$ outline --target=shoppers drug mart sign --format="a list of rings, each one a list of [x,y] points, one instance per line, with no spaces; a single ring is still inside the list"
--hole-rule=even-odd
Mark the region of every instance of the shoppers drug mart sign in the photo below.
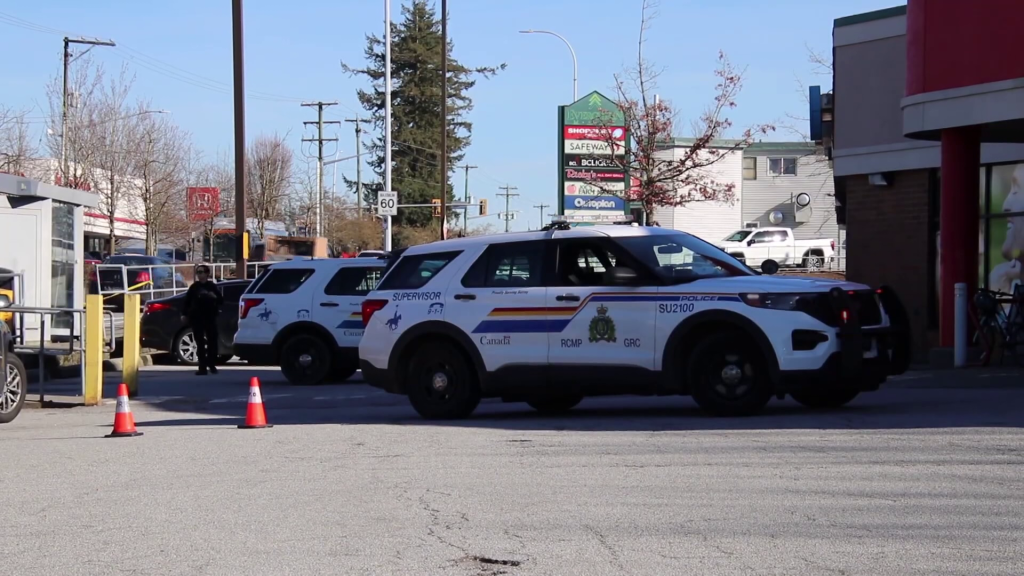
[[[626,190],[628,179],[621,164],[629,145],[629,136],[623,113],[612,100],[595,91],[567,106],[559,106],[558,163],[559,170],[558,205],[561,215],[569,216],[606,215],[611,212],[625,213],[625,202],[613,194]],[[597,170],[581,170],[581,168],[597,168]]]

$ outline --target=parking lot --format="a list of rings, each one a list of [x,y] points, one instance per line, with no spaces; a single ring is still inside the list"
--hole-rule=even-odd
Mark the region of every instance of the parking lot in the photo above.
[[[405,401],[359,383],[303,388],[288,387],[276,372],[238,366],[201,379],[176,366],[147,368],[132,406],[142,438],[108,439],[114,407],[26,410],[17,421],[0,429],[0,451],[11,466],[0,467],[0,495],[5,503],[0,538],[5,544],[4,573],[24,575],[138,573],[143,574],[582,574],[1018,574],[1024,562],[1024,389],[1013,375],[978,376],[961,386],[913,373],[879,393],[865,395],[843,411],[813,413],[788,402],[774,402],[764,416],[742,419],[708,419],[686,398],[590,398],[568,416],[541,417],[523,405],[485,402],[474,418],[456,423],[428,423],[418,418]],[[271,430],[242,430],[248,378],[259,374]]]

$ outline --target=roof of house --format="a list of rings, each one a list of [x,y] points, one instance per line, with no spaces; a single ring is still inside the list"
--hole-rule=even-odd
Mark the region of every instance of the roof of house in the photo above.
[[[771,142],[757,141],[743,148],[744,155],[762,155],[771,152],[797,154],[803,154],[814,153],[817,148],[813,142],[799,142],[795,141],[781,142]],[[731,148],[736,147],[743,141],[732,139],[722,139],[711,142],[711,148]],[[676,147],[688,147],[694,144],[696,138],[673,138],[672,145]]]
[[[839,18],[834,20],[834,28],[842,27],[906,15],[907,9],[907,5],[903,5]]]

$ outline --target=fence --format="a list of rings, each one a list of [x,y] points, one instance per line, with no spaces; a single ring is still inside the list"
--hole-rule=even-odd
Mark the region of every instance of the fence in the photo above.
[[[806,248],[772,247],[759,248],[755,245],[745,249],[743,253],[733,253],[732,255],[752,268],[759,270],[767,274],[796,272],[801,273],[845,273],[846,267],[846,259],[845,255],[834,254],[826,255],[824,250],[814,249],[809,253]]]
[[[185,292],[193,281],[196,263],[181,264],[137,265],[105,264],[94,264],[88,279],[87,293],[102,295],[107,304],[117,309],[123,309],[123,295],[130,292],[139,294],[142,302],[169,297]],[[205,265],[210,268],[212,280],[220,281],[236,279],[235,263],[214,263]],[[254,278],[269,266],[278,262],[250,262],[247,266],[247,278]]]
[[[20,355],[34,355],[38,358],[39,398],[40,402],[45,401],[46,363],[46,356],[68,356],[78,353],[83,356],[79,366],[83,395],[85,390],[85,342],[80,331],[86,326],[85,310],[73,308],[45,308],[13,306],[3,310],[14,315],[14,352]],[[103,311],[107,329],[103,334],[103,353],[113,353],[116,348],[114,314],[108,310]],[[58,316],[70,316],[72,320],[70,334],[57,336],[52,335],[47,339],[47,325],[52,323],[53,318]],[[39,336],[38,340],[27,341],[25,314],[39,318],[38,327]],[[59,344],[51,347],[47,344]]]

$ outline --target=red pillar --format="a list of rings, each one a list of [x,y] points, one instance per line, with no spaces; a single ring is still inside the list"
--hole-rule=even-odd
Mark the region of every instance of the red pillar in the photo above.
[[[962,127],[943,130],[941,138],[941,154],[940,239],[940,304],[940,346],[951,347],[954,342],[954,285],[963,282],[967,284],[969,294],[973,294],[977,287],[979,272],[978,245],[979,231],[980,136],[977,127]]]

